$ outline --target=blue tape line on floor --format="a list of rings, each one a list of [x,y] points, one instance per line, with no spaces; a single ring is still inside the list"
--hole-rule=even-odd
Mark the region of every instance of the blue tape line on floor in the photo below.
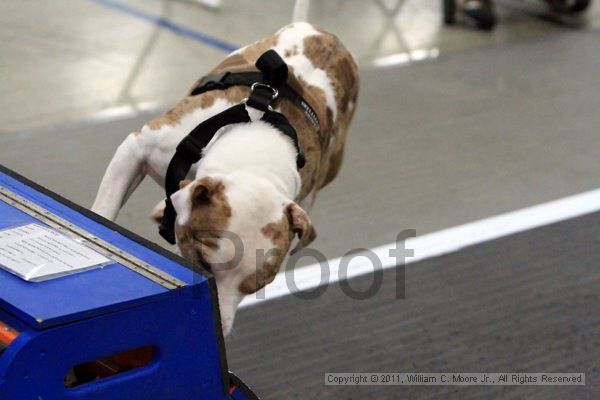
[[[239,47],[222,40],[215,38],[203,33],[178,24],[161,17],[151,14],[118,1],[110,0],[90,0],[96,3],[109,7],[145,21],[167,29],[177,34],[187,37],[228,53],[237,49]]]

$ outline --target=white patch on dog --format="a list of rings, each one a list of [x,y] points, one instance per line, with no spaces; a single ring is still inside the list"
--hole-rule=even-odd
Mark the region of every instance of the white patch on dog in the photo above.
[[[177,214],[176,222],[180,225],[184,225],[188,222],[191,212],[190,190],[194,185],[190,184],[174,193],[171,197],[171,201],[175,210]]]
[[[199,166],[196,174],[197,178],[218,175],[228,175],[240,171],[247,171],[271,181],[279,192],[292,199],[298,195],[301,183],[300,176],[295,163],[297,152],[290,138],[281,134],[281,132],[271,125],[262,121],[255,121],[250,123],[233,125],[219,135],[218,139],[211,142],[204,150],[204,156]]]
[[[179,122],[173,125],[163,125],[159,129],[153,130],[146,125],[141,129],[141,134],[136,137],[137,140],[136,147],[142,151],[149,164],[160,170],[155,171],[157,175],[164,177],[169,163],[175,151],[177,144],[199,124],[203,121],[217,114],[234,105],[234,104],[223,98],[217,98],[210,107],[204,108],[196,108],[191,112],[183,116]]]
[[[308,37],[321,34],[310,24],[305,22],[296,22],[284,28],[277,33],[279,35],[277,44],[274,48],[287,64],[293,66],[295,75],[311,85],[322,89],[324,93],[327,107],[332,111],[333,121],[337,116],[337,106],[334,89],[331,80],[323,69],[317,68],[314,65],[304,54],[304,39]],[[287,50],[293,55],[287,57],[285,56]]]

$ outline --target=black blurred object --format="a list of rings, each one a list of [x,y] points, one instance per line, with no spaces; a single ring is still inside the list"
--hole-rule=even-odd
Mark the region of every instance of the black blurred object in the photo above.
[[[591,3],[591,0],[545,0],[552,8],[554,10],[561,13],[566,13],[571,14],[584,12],[588,8]]]
[[[492,0],[443,0],[443,9],[444,23],[448,25],[452,25],[456,23],[456,18],[458,14],[463,15],[480,30],[492,30],[497,22],[497,18]],[[561,14],[576,14],[583,13],[591,5],[591,0],[543,0],[550,6],[552,10]]]
[[[496,25],[497,19],[493,4],[491,0],[443,0],[443,4],[444,22],[449,25],[453,25],[456,21],[457,12],[465,15],[479,30],[492,30],[495,25]]]

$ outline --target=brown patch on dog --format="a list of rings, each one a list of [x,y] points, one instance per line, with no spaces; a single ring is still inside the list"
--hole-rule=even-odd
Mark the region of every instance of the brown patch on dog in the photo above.
[[[320,178],[317,184],[318,189],[322,188],[335,179],[341,167],[344,157],[344,153],[347,130],[347,124],[345,127],[341,128],[339,135],[327,151],[328,157],[326,162],[320,175]]]
[[[273,249],[266,253],[267,258],[260,267],[257,268],[257,271],[246,278],[241,282],[238,289],[242,293],[248,295],[256,292],[273,281],[279,270],[284,260],[292,240],[293,240],[293,232],[290,226],[290,221],[286,215],[280,221],[267,224],[261,230],[262,234],[273,242]]]
[[[240,100],[248,95],[250,89],[245,87],[237,86],[222,90],[218,90],[206,92],[195,96],[189,96],[184,98],[173,108],[164,113],[160,116],[150,121],[146,124],[151,130],[156,130],[166,125],[173,126],[179,123],[184,116],[191,113],[197,109],[205,109],[212,106],[217,98],[224,99],[234,104],[238,103]]]
[[[295,234],[299,237],[298,245],[290,252],[292,254],[305,247],[316,238],[316,232],[313,227],[307,214],[297,203],[290,203],[285,210],[285,215],[277,222],[267,224],[261,230],[262,234],[269,238],[273,244],[273,248],[266,253],[267,258],[260,267],[257,268],[257,271],[246,278],[241,282],[238,289],[244,294],[251,294],[256,292],[274,280],[281,267],[289,249]]]
[[[334,91],[337,109],[337,115],[334,121],[332,109],[326,108],[325,113],[325,128],[323,134],[323,144],[322,151],[319,155],[318,172],[312,184],[318,189],[323,187],[333,180],[338,173],[343,159],[344,149],[348,128],[356,107],[349,107],[350,102],[356,104],[359,89],[358,68],[352,56],[343,46],[335,36],[324,31],[318,27],[314,28],[323,34],[308,37],[304,39],[304,54],[316,67],[324,70],[331,81]],[[311,190],[302,190],[307,195]],[[325,101],[324,97],[320,101],[323,105]]]
[[[254,66],[254,64],[259,57],[266,51],[273,47],[277,44],[277,37],[273,36],[270,36],[259,40],[250,45],[245,47],[240,53],[246,61],[246,65],[249,63]]]
[[[191,191],[192,210],[188,221],[184,226],[176,225],[176,232],[178,245],[184,257],[198,265],[205,265],[205,259],[218,250],[219,239],[223,236],[223,232],[227,229],[232,213],[225,191],[223,182],[206,177],[192,183],[194,186]]]
[[[286,57],[291,57],[299,54],[298,46],[294,45],[291,50],[287,49],[285,50],[284,55]]]
[[[342,46],[337,37],[331,34],[326,33],[316,36],[310,36],[304,39],[304,55],[312,61],[314,65],[325,70],[333,86],[338,110],[338,114],[346,111],[348,104],[352,98],[356,98],[357,90],[357,86],[358,68],[351,55],[346,51],[338,51]]]
[[[298,235],[299,240],[297,245],[291,252],[292,255],[304,248],[309,244],[316,239],[317,235],[308,215],[297,203],[293,202],[286,207],[286,214],[290,223],[292,232]]]

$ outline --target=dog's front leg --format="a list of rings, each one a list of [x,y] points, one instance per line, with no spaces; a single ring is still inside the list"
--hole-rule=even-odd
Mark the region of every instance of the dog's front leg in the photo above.
[[[100,185],[92,210],[108,219],[112,220],[116,219],[118,213],[121,208],[146,175],[145,160],[137,141],[137,134],[135,133],[129,135],[116,151],[105,173]]]

